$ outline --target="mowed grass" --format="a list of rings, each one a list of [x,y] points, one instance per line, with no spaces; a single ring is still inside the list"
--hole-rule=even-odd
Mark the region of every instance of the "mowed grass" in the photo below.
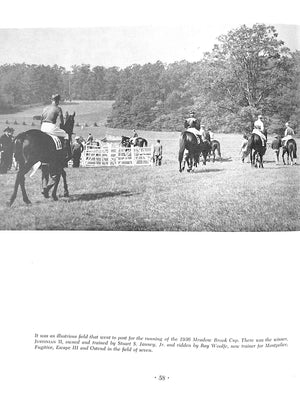
[[[299,166],[276,166],[273,160],[273,152],[268,149],[265,159],[265,169],[254,169],[247,163],[241,164],[239,153],[241,136],[235,135],[216,134],[215,138],[221,142],[222,161],[208,162],[206,167],[201,165],[194,173],[179,173],[177,160],[178,148],[178,133],[138,131],[152,144],[158,137],[162,141],[164,157],[162,167],[141,166],[137,167],[110,167],[67,169],[70,198],[61,197],[59,201],[45,200],[41,194],[41,176],[39,172],[31,179],[27,177],[26,182],[28,194],[32,202],[32,206],[27,206],[23,203],[20,191],[13,207],[9,208],[5,205],[11,195],[15,178],[15,171],[0,176],[0,229],[99,230],[170,231],[292,231],[299,230]],[[108,129],[109,133],[115,135],[130,133],[130,131]],[[62,183],[59,189],[59,194],[63,194]]]

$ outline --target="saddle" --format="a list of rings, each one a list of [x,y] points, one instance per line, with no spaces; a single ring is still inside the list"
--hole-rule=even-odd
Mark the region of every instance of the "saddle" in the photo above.
[[[61,138],[59,137],[46,132],[43,133],[45,133],[52,138],[53,141],[55,146],[56,150],[62,150],[63,148],[63,138]]]

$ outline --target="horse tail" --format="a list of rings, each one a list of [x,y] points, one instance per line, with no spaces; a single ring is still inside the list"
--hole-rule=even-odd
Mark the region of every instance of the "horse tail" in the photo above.
[[[23,150],[23,143],[25,139],[27,134],[24,132],[17,135],[17,136],[14,140],[14,154],[16,162],[20,163],[19,164],[23,161],[24,161]]]
[[[186,133],[184,132],[182,133],[181,134],[179,140],[179,151],[178,158],[179,162],[182,162],[183,157],[185,149],[186,149]]]
[[[297,159],[297,145],[295,141],[293,151],[293,158],[296,159]]]
[[[218,154],[221,159],[221,153],[220,144],[218,141],[217,148]]]
[[[252,151],[250,150],[253,149],[254,137],[254,136],[252,133],[248,139],[247,149],[247,153],[248,152]]]

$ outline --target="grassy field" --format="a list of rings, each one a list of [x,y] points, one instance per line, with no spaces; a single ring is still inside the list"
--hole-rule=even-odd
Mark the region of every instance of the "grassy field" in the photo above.
[[[23,203],[20,192],[13,207],[9,208],[5,205],[11,195],[15,178],[15,171],[0,176],[0,229],[61,229],[84,230],[189,231],[276,231],[299,230],[299,190],[300,166],[275,166],[271,149],[267,150],[264,169],[254,169],[247,163],[241,164],[239,153],[241,139],[240,135],[214,134],[221,144],[222,160],[199,167],[194,173],[179,173],[177,159],[179,133],[138,131],[140,135],[146,138],[150,144],[159,138],[163,146],[163,165],[159,167],[111,167],[67,169],[70,198],[61,197],[59,201],[45,200],[41,194],[41,176],[39,172],[32,178],[26,178],[27,192],[33,204],[29,207]],[[81,133],[84,137],[91,131],[96,138],[106,135],[130,134],[129,130],[107,129],[102,126],[100,134],[99,128],[84,128]],[[63,192],[61,184],[58,192],[61,196]]]
[[[93,126],[95,122],[101,127],[105,124],[107,116],[111,110],[111,108],[113,101],[83,101],[78,100],[68,103],[63,103],[62,106],[64,112],[68,111],[70,113],[76,112],[76,123],[81,125],[87,123],[89,126]],[[4,125],[5,126],[6,121],[17,130],[23,127],[21,124],[24,122],[30,127],[33,121],[37,127],[39,125],[39,121],[34,121],[33,116],[41,115],[44,106],[40,106],[35,106],[19,112],[10,114],[0,114],[0,131]],[[13,125],[15,119],[18,123],[18,125]]]

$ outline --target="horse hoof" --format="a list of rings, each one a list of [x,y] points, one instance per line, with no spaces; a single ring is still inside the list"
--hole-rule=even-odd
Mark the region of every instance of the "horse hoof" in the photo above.
[[[42,192],[42,193],[47,200],[49,198],[49,194],[47,190],[45,188]]]
[[[11,207],[13,203],[14,202],[9,201],[6,203],[6,207]]]
[[[69,192],[65,192],[64,195],[64,197],[69,197]]]
[[[32,204],[30,200],[28,199],[29,200],[25,200],[23,201],[27,204],[25,205],[31,205]]]
[[[52,196],[53,201],[58,201],[58,197],[56,196]]]

